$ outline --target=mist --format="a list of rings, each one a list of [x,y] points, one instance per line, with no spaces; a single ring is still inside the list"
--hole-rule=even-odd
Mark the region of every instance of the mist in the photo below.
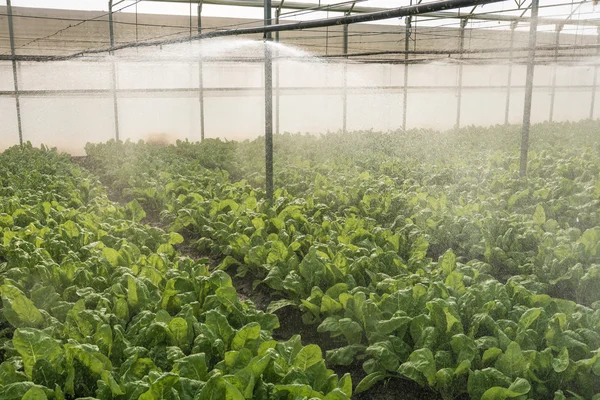
[[[103,142],[115,137],[113,105],[111,90],[111,65],[115,63],[117,79],[119,129],[122,140],[147,140],[160,135],[162,141],[173,142],[178,139],[200,140],[199,61],[202,56],[205,117],[205,137],[232,140],[254,139],[264,133],[264,81],[262,61],[265,44],[259,40],[225,39],[149,48],[120,51],[113,56],[87,57],[71,61],[39,62],[19,62],[18,68],[24,140],[38,146],[42,143],[76,155],[82,155],[86,142]],[[274,62],[274,97],[279,93],[279,110],[274,110],[280,132],[321,133],[339,131],[342,127],[344,60],[334,59],[327,61],[287,45],[271,44],[277,58]],[[404,66],[391,64],[363,64],[347,62],[347,130],[393,131],[402,126]],[[455,127],[457,115],[458,60],[409,65],[408,82],[407,128],[423,128],[443,131]],[[589,118],[592,86],[594,71],[593,61],[579,64],[536,66],[532,123],[549,120],[552,76],[556,73],[556,90],[553,121],[576,121]],[[508,90],[508,63],[487,65],[464,65],[460,125],[490,126],[505,123],[505,108]],[[0,123],[4,133],[0,138],[1,150],[18,143],[16,114],[14,98],[8,94],[0,97]],[[508,123],[519,124],[522,120],[525,74],[525,65],[513,65]],[[9,61],[0,64],[0,91],[12,91],[12,71]],[[600,107],[596,104],[596,116]]]

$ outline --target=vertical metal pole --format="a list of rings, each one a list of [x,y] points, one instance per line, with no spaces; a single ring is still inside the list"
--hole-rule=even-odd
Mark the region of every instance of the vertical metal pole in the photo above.
[[[508,125],[509,121],[510,105],[511,90],[512,80],[513,60],[514,38],[514,33],[518,23],[514,20],[511,24],[510,45],[509,62],[509,66],[507,82],[507,92],[505,108],[505,113],[504,124]]]
[[[594,118],[595,104],[596,91],[598,72],[598,67],[594,65],[594,71],[593,80],[592,91],[591,104],[589,118],[592,119]],[[600,28],[598,28],[597,37],[597,43],[599,47],[597,47],[597,54],[600,54],[600,32]]]
[[[109,8],[109,23],[110,45],[111,49],[110,53],[111,57],[111,84],[113,99],[114,124],[115,126],[115,138],[117,141],[120,139],[119,130],[119,116],[118,111],[117,86],[116,67],[114,57],[114,50],[113,52],[115,42],[114,37],[113,14],[113,1],[109,0],[108,6]]]
[[[205,125],[204,102],[203,89],[204,85],[203,80],[203,62],[202,47],[202,43],[200,40],[199,47],[200,45],[199,68],[199,93],[200,121],[200,125],[201,141],[204,141],[205,135]],[[198,3],[198,10],[197,25],[198,34],[202,33],[202,24],[201,19],[203,2],[200,0]]]
[[[459,54],[459,59],[461,60],[458,67],[458,79],[457,102],[457,114],[455,128],[458,129],[460,128],[461,111],[462,93],[463,70],[462,59],[463,58],[464,40],[465,28],[468,20],[465,18],[461,19],[460,26]]]
[[[558,47],[560,43],[560,35],[563,25],[557,25],[556,28],[555,49],[554,56],[554,62],[552,82],[551,89],[551,96],[549,116],[549,122],[553,122],[553,116],[555,100],[557,67],[558,57],[559,50]]]
[[[276,110],[275,121],[275,133],[278,134],[280,133],[280,74],[279,65],[280,61],[278,57],[275,65],[276,81],[276,95],[275,99],[276,103],[275,112]],[[281,11],[281,5],[276,9],[275,24],[279,24],[280,17]],[[279,30],[275,34],[275,41],[279,44]],[[277,56],[279,56],[279,49],[277,49]]]
[[[114,47],[114,37],[113,16],[113,8],[112,3],[113,5],[113,0],[109,0],[108,4],[109,12],[109,28],[110,42],[111,52],[109,53],[113,54],[112,50]]]
[[[342,130],[344,134],[347,132],[347,101],[348,103],[347,94],[347,76],[348,58],[347,60],[348,50],[348,37],[349,29],[348,24],[343,24],[343,53],[346,57],[344,61],[343,68],[343,95],[342,99],[343,103],[343,112],[342,110],[343,125]],[[344,15],[348,16],[351,14],[347,11]]]
[[[265,32],[264,36],[265,44],[264,42],[265,57],[264,61],[265,87],[265,139],[266,195],[268,201],[272,201],[273,197],[273,109],[272,98],[273,94],[272,79],[272,56],[269,43],[272,39],[271,32]],[[271,25],[271,0],[264,0],[264,26]]]
[[[527,166],[529,139],[529,134],[531,122],[532,97],[533,93],[533,85],[535,61],[535,51],[537,35],[537,24],[539,4],[539,0],[532,0],[531,9],[531,16],[529,42],[529,48],[527,68],[526,79],[526,85],[524,105],[521,146],[520,169],[520,176],[522,177],[526,176],[527,170]]]
[[[405,52],[404,75],[404,81],[403,104],[403,116],[402,129],[406,130],[407,122],[407,118],[408,84],[408,69],[409,67],[408,62],[409,54],[408,56],[410,38],[412,22],[412,16],[408,16],[405,20]],[[412,0],[411,1],[412,6]]]
[[[14,88],[16,107],[18,129],[19,139],[19,143],[22,148],[23,145],[22,124],[21,117],[21,113],[18,81],[17,64],[15,49],[14,35],[12,15],[12,9],[11,0],[7,0],[6,5],[7,3],[8,24],[9,30],[10,47],[11,51]]]

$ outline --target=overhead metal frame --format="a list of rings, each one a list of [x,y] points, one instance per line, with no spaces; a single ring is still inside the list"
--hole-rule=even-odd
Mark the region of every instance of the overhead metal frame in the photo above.
[[[459,129],[460,127],[461,114],[462,96],[463,69],[463,63],[461,62],[458,66],[458,80],[457,103],[457,109],[456,116],[455,129]],[[459,47],[459,59],[463,60],[464,41],[465,31],[468,20],[467,18],[462,18],[460,24]]]
[[[591,102],[589,118],[592,119],[594,118],[595,106],[595,102],[597,85],[598,71],[598,66],[594,66],[593,84],[592,91]],[[600,28],[598,28],[597,35],[597,43],[599,46],[596,51],[596,55],[600,55]]]
[[[14,32],[13,22],[12,17],[12,9],[11,0],[6,0],[7,6],[8,22],[9,34],[10,46],[12,61],[13,82],[14,86],[14,94],[16,107],[19,141],[21,148],[23,145],[22,123],[21,116],[21,112],[19,92],[18,74],[17,67],[17,63],[15,51]]]
[[[202,50],[200,50],[200,54],[198,62],[199,66],[199,82],[198,86],[199,90],[199,108],[200,120],[199,118],[200,127],[201,141],[204,141],[205,135],[205,124],[204,101],[204,88],[203,65],[203,57]],[[197,11],[198,14],[197,19],[197,33],[200,34],[202,33],[202,12],[203,0],[198,0]]]
[[[518,23],[512,22],[510,29],[511,30],[510,37],[510,43],[509,62],[507,80],[507,91],[505,107],[505,115],[504,124],[509,125],[510,102],[511,96],[512,74],[513,70],[513,63],[514,41],[514,33]]]
[[[561,24],[556,26],[556,30],[555,41],[556,48],[554,52],[554,63],[552,77],[552,87],[550,97],[551,95],[550,101],[549,122],[553,122],[554,112],[555,99],[556,95],[556,87],[557,69],[557,65],[556,63],[558,59],[559,55],[559,49],[561,32],[564,26],[565,25]]]
[[[264,39],[265,43],[264,48],[264,78],[265,100],[265,160],[266,182],[266,198],[270,203],[273,199],[273,134],[273,91],[272,56],[272,50],[269,43],[272,39],[272,33],[266,29],[264,32]],[[264,0],[264,23],[265,27],[271,26],[271,21],[272,9],[271,0]]]
[[[285,1],[284,9],[305,10],[315,10],[337,12],[344,13],[350,11],[355,14],[361,14],[385,11],[390,8],[357,5],[353,7],[354,1],[331,5],[324,5],[317,3],[311,3],[297,2],[285,0],[276,0],[272,2],[272,7],[280,8]],[[531,23],[530,17],[505,15],[497,13],[473,13],[468,17],[473,20],[490,21]],[[539,25],[556,25],[562,23],[577,25],[581,25],[600,26],[600,20],[582,19],[576,21],[553,18],[538,17],[537,20]],[[259,0],[204,0],[205,4],[221,5],[228,6],[254,7],[263,8],[263,3]],[[453,12],[445,11],[427,13],[426,18],[447,19],[461,19],[466,15]],[[184,0],[146,0],[144,1],[165,2],[187,2]]]
[[[114,124],[115,134],[115,138],[117,141],[120,139],[119,128],[119,112],[118,107],[117,84],[117,74],[115,60],[111,60],[111,85],[113,101]],[[113,6],[114,8],[113,0],[109,0],[108,4],[109,28],[110,46],[111,50],[109,54],[114,55],[115,39],[114,33],[113,14]],[[118,4],[124,0],[115,3]]]
[[[409,71],[408,64],[410,40],[411,35],[412,23],[412,16],[405,17],[405,52],[404,56],[405,61],[404,68],[404,82],[403,105],[402,126],[402,130],[406,131],[407,125],[407,119],[408,97],[408,81]]]
[[[275,80],[276,84],[275,105],[275,133],[278,134],[280,133],[280,66],[279,60],[275,65]],[[279,24],[280,20],[281,13],[284,0],[282,0],[276,10],[275,23],[277,25]],[[275,32],[275,42],[278,43],[280,38],[279,32]],[[279,50],[277,50],[276,58],[279,58]]]
[[[522,129],[521,144],[520,169],[520,176],[523,177],[527,175],[527,168],[529,144],[529,134],[531,122],[532,101],[533,93],[533,83],[534,77],[535,59],[537,36],[537,27],[538,23],[537,19],[539,8],[539,0],[532,0],[531,7],[531,13],[529,37],[529,46],[528,61],[526,75],[526,84],[524,106]]]

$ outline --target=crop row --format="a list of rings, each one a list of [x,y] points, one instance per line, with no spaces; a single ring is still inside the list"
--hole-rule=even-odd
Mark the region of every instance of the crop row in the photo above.
[[[57,399],[92,398],[101,399],[294,399],[306,397],[333,400],[350,399],[353,385],[348,374],[340,378],[326,367],[320,348],[313,344],[304,347],[298,335],[286,341],[273,340],[272,333],[279,325],[277,316],[257,310],[251,301],[240,301],[229,275],[221,271],[210,272],[206,259],[195,260],[180,255],[174,248],[184,240],[181,235],[138,223],[146,214],[136,201],[122,207],[108,200],[106,191],[94,177],[73,164],[70,159],[46,148],[34,149],[28,146],[11,148],[0,155],[0,293],[2,300],[0,315],[0,399]]]
[[[264,284],[272,293],[269,313],[293,306],[303,311],[303,322],[331,336],[334,348],[326,353],[331,365],[348,365],[360,360],[367,375],[356,387],[357,393],[388,377],[403,376],[433,388],[448,399],[467,394],[472,398],[593,398],[600,392],[600,244],[600,157],[596,125],[588,122],[578,125],[546,125],[536,127],[527,180],[519,177],[516,149],[502,142],[514,139],[514,132],[501,128],[447,134],[432,144],[429,132],[410,132],[401,137],[396,134],[357,133],[344,136],[333,134],[321,138],[287,135],[276,137],[276,192],[273,204],[266,202],[262,189],[260,141],[241,143],[206,141],[201,144],[182,142],[164,149],[141,144],[111,142],[87,147],[89,168],[112,187],[121,199],[134,202],[182,235],[200,252],[220,260],[219,269],[254,279],[256,288]]]

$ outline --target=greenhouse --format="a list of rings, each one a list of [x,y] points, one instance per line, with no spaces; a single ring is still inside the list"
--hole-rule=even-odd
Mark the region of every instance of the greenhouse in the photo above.
[[[594,0],[173,0],[0,0],[0,399],[196,400],[505,399],[600,399],[600,111],[598,71],[600,64],[600,5]]]

